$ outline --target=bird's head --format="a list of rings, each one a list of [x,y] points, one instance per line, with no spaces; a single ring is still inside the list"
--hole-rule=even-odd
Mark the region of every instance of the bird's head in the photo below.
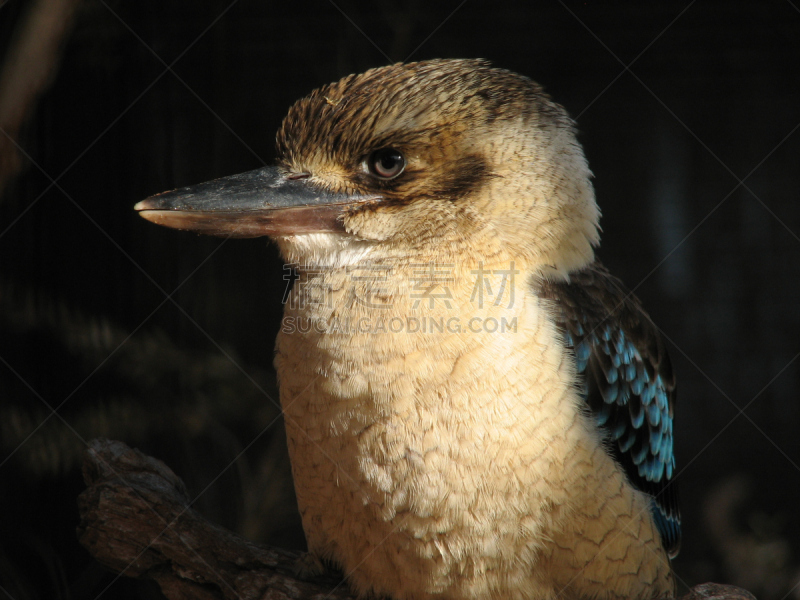
[[[570,119],[532,80],[478,60],[437,60],[375,68],[320,88],[292,106],[277,135],[278,165],[155,196],[136,205],[146,219],[169,226],[214,234],[247,237],[267,234],[277,240],[287,261],[343,264],[362,259],[453,260],[470,253],[515,259],[546,275],[565,274],[591,261],[598,238],[598,214],[587,164]]]

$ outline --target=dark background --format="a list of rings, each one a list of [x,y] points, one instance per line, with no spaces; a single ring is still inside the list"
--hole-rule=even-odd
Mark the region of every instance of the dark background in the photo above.
[[[80,454],[89,438],[118,438],[164,459],[186,480],[202,512],[254,539],[295,548],[304,544],[293,500],[271,362],[286,282],[277,251],[265,240],[225,241],[159,228],[137,217],[131,206],[153,193],[263,166],[274,157],[274,133],[290,104],[317,86],[386,62],[444,57],[482,57],[538,80],[577,119],[603,213],[600,258],[637,293],[667,338],[679,382],[676,445],[685,542],[674,566],[682,582],[691,585],[710,580],[747,586],[762,599],[800,598],[800,339],[800,9],[790,1],[601,2],[365,2],[153,1],[80,3],[48,88],[30,110],[17,138],[23,166],[0,196],[0,528],[0,589],[10,598],[151,597],[153,587],[112,578],[75,543]],[[4,60],[33,2],[9,0],[0,6],[0,55]]]

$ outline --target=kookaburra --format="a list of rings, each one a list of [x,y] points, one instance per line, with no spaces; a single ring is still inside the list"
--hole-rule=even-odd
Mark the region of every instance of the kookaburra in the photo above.
[[[675,593],[669,558],[679,550],[680,530],[674,483],[673,430],[674,378],[661,336],[635,297],[594,258],[599,216],[587,164],[569,115],[532,80],[478,60],[435,60],[376,68],[320,88],[292,106],[277,135],[277,165],[153,196],[135,206],[145,219],[174,228],[230,237],[270,236],[299,275],[287,300],[275,357],[297,497],[311,557],[340,566],[356,594],[397,599],[448,599],[661,598]]]

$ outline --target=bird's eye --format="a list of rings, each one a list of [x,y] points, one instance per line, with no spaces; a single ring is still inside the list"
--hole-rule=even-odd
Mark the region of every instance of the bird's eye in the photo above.
[[[393,148],[384,148],[374,152],[367,158],[366,165],[370,173],[382,179],[391,179],[402,173],[406,165],[406,160],[402,153]]]

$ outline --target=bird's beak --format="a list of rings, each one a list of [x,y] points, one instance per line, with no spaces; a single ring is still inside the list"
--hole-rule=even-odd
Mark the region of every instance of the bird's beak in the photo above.
[[[279,236],[309,233],[344,231],[341,217],[348,207],[376,199],[372,196],[333,193],[313,185],[307,177],[287,175],[274,167],[265,167],[256,170],[162,193],[143,200],[133,207],[142,217],[159,225],[211,235],[244,238],[266,236]]]

